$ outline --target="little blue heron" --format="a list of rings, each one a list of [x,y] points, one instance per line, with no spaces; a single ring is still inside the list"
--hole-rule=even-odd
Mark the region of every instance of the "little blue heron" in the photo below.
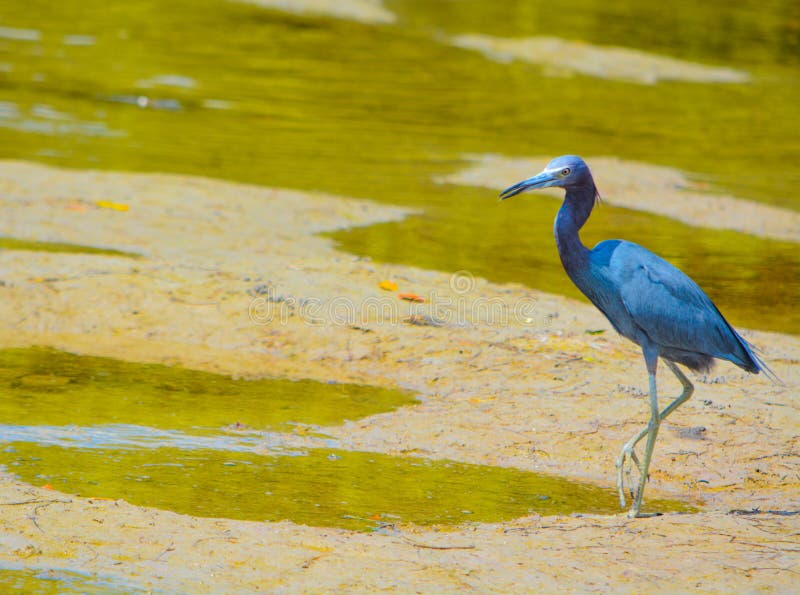
[[[625,443],[617,460],[617,485],[621,506],[625,507],[624,473],[626,473],[633,503],[628,516],[639,516],[653,450],[660,423],[693,394],[694,386],[676,364],[681,364],[694,371],[705,372],[711,368],[715,358],[728,360],[750,373],[763,372],[773,380],[778,380],[754,351],[754,347],[738,334],[699,286],[683,272],[645,248],[625,240],[605,240],[589,250],[580,242],[579,231],[588,219],[599,195],[589,168],[580,157],[569,155],[553,159],[543,171],[504,190],[500,195],[501,201],[528,190],[559,186],[566,190],[564,201],[555,219],[554,231],[558,251],[565,271],[573,282],[606,317],[618,333],[641,346],[649,378],[650,418],[649,425]],[[683,386],[681,394],[659,414],[656,383],[657,360],[661,357]],[[641,463],[634,450],[639,441],[647,435],[645,452]],[[632,467],[635,463],[640,475],[637,489],[633,491]]]

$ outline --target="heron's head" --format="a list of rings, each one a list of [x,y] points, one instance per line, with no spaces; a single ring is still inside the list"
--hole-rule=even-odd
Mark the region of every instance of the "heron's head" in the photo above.
[[[551,187],[561,187],[566,188],[587,186],[594,189],[594,182],[590,170],[582,158],[574,155],[567,155],[556,158],[549,162],[542,172],[509,187],[500,194],[500,199],[503,200],[529,190]]]

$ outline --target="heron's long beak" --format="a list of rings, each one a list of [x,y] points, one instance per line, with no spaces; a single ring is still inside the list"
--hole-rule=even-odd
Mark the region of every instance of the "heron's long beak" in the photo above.
[[[534,176],[522,181],[502,191],[499,196],[500,200],[504,200],[531,189],[536,189],[545,188],[553,185],[559,181],[553,174],[544,171]]]

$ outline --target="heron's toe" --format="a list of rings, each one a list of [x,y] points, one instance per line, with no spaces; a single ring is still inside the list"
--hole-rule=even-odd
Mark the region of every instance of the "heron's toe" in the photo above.
[[[625,488],[626,479],[627,477],[628,491],[631,499],[635,499],[636,489],[633,474],[633,469],[635,465],[641,476],[641,464],[638,457],[635,452],[632,439],[623,446],[616,461],[617,475],[617,486],[621,507],[626,507]]]

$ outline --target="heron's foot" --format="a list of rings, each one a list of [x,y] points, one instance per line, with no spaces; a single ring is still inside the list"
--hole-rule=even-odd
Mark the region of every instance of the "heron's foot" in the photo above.
[[[639,511],[636,511],[632,508],[627,514],[627,518],[650,518],[660,516],[663,514],[659,512],[653,512],[643,513]]]
[[[641,474],[641,464],[638,457],[635,452],[634,448],[636,443],[634,438],[624,445],[616,462],[617,472],[617,485],[621,508],[626,507],[625,490],[625,479],[627,478],[628,491],[631,499],[635,500],[635,496],[638,489],[642,489],[644,486],[638,485],[635,490],[635,485],[633,475],[633,467],[635,466],[640,475],[639,484],[643,481]]]

